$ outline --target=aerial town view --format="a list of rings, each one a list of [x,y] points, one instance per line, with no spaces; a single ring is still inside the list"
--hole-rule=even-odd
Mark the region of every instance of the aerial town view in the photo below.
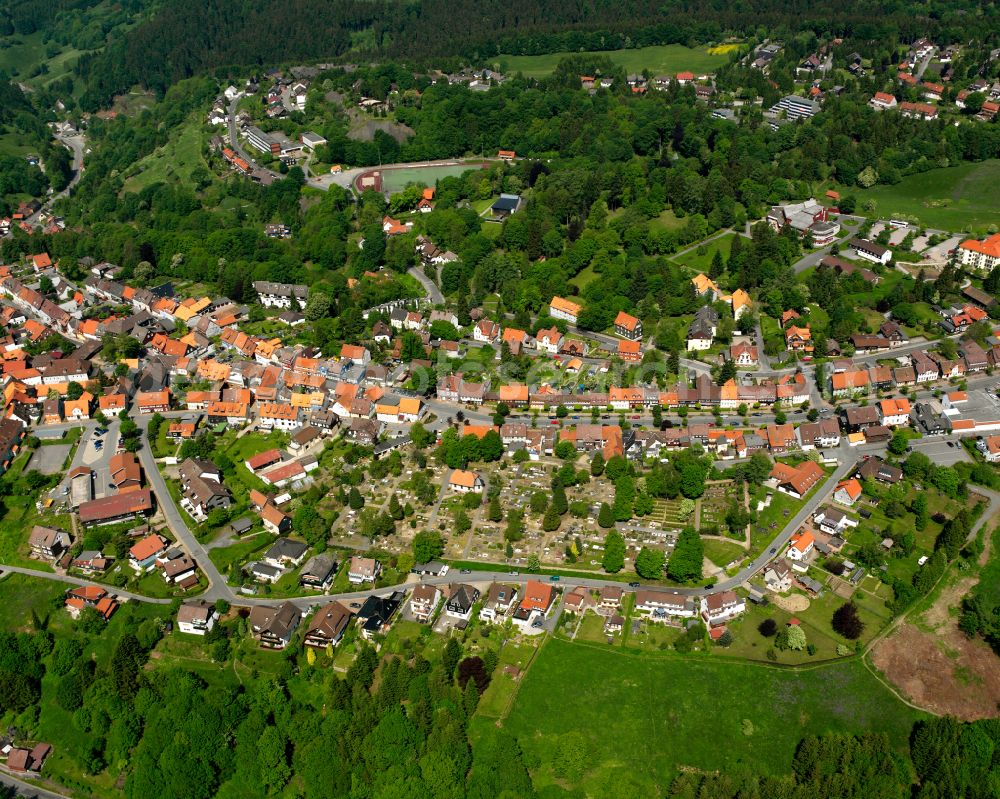
[[[1000,782],[1000,9],[967,0],[806,4],[618,3],[302,0],[296,4],[130,0],[1,0],[0,30],[0,798],[83,799],[998,799]]]

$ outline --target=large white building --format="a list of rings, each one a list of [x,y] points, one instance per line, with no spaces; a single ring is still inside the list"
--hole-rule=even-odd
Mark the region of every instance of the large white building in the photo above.
[[[959,246],[957,252],[958,261],[970,271],[974,271],[982,275],[987,275],[996,266],[1000,263],[1000,234],[994,234],[982,241],[971,239],[963,241]]]
[[[254,288],[262,305],[266,307],[276,307],[286,309],[291,308],[293,297],[303,305],[308,297],[308,287],[301,284],[293,284],[277,283],[269,281],[255,281]]]

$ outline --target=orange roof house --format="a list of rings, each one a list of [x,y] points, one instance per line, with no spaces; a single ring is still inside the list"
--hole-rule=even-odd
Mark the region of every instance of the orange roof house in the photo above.
[[[550,302],[550,310],[554,315],[561,314],[575,318],[578,317],[583,307],[579,304],[558,296],[553,296]]]
[[[498,401],[510,404],[526,404],[529,399],[529,393],[527,385],[521,384],[498,386]]]
[[[483,486],[482,479],[477,472],[466,470],[456,469],[451,474],[449,480],[449,486],[457,490],[466,491],[482,490]]]
[[[700,273],[690,280],[694,285],[699,297],[711,292],[715,294],[720,294],[718,286],[709,277],[702,273]]]
[[[641,342],[629,340],[618,340],[618,356],[624,361],[637,361],[641,360]]]
[[[629,331],[634,331],[639,324],[639,319],[621,310],[617,315],[614,321],[614,325],[617,329],[619,327]]]
[[[547,612],[553,603],[554,595],[554,590],[551,585],[534,580],[529,580],[526,586],[524,596],[520,604],[520,608],[527,611],[540,611],[543,613]]]
[[[843,504],[851,505],[859,499],[862,494],[862,487],[860,482],[855,478],[851,478],[838,484],[834,492],[834,499]]]
[[[790,544],[791,548],[797,552],[801,556],[807,554],[809,550],[815,543],[815,538],[811,532],[805,530],[792,537]]]

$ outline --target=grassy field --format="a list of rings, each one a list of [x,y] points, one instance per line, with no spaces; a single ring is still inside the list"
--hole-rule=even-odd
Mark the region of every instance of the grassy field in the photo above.
[[[674,231],[682,229],[686,223],[686,219],[681,219],[676,216],[672,210],[668,209],[649,221],[650,230],[655,231]]]
[[[708,272],[716,252],[720,250],[724,260],[729,257],[733,239],[738,234],[729,232],[706,243],[698,246],[682,255],[674,256],[672,260],[696,272]]]
[[[56,582],[20,574],[10,574],[0,580],[0,602],[5,610],[0,616],[0,630],[12,632],[29,629],[32,610],[42,619],[55,612],[57,600],[61,598],[68,586]]]
[[[582,291],[588,285],[599,277],[598,273],[594,271],[593,266],[588,264],[583,270],[572,278],[571,278],[569,282],[575,285]]]
[[[521,683],[514,706],[505,723],[532,757],[544,764],[552,764],[561,737],[570,729],[582,735],[586,741],[585,774],[577,781],[588,795],[663,795],[674,773],[673,764],[707,770],[729,770],[751,762],[755,770],[775,774],[788,772],[796,745],[805,734],[873,731],[886,733],[897,747],[904,749],[912,724],[919,714],[897,700],[855,659],[797,673],[764,666],[658,654],[638,655],[605,646],[580,644],[554,639],[545,644]],[[546,765],[535,776],[539,788],[556,780]]]
[[[177,131],[166,144],[138,162],[132,171],[132,176],[125,182],[125,190],[136,192],[157,182],[172,182],[191,183],[192,172],[199,166],[207,169],[207,165],[202,156],[203,134],[200,119],[192,115]]]
[[[551,74],[560,60],[571,55],[587,55],[607,57],[630,73],[637,73],[647,69],[656,74],[672,74],[682,71],[690,71],[698,74],[712,72],[729,60],[729,54],[710,53],[708,47],[690,48],[681,45],[674,44],[633,49],[579,53],[563,52],[532,56],[500,56],[500,68],[506,72],[521,72],[527,77],[539,78]]]
[[[876,214],[883,217],[907,216],[916,218],[929,227],[954,231],[966,229],[980,230],[1000,220],[1000,198],[995,189],[1000,176],[1000,160],[989,160],[978,163],[964,163],[959,166],[932,170],[920,174],[907,176],[898,184],[891,186],[877,186],[867,190],[851,190],[859,199],[859,209],[868,200],[874,201]]]
[[[27,36],[21,35],[5,38],[4,46],[0,48],[0,69],[10,75],[17,76],[18,80],[32,86],[45,85],[65,75],[71,71],[80,52],[72,47],[62,48],[55,46],[55,53],[50,58],[47,52],[47,47],[43,40],[43,33],[39,32]],[[30,76],[34,66],[45,64],[48,72]]]

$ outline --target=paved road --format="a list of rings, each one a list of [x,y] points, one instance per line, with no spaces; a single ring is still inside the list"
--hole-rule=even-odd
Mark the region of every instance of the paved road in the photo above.
[[[68,795],[59,793],[43,788],[39,787],[32,783],[19,779],[4,771],[0,771],[0,785],[8,786],[15,789],[17,796],[29,798],[34,796],[38,799],[69,799]]]
[[[169,528],[206,576],[210,584],[206,592],[200,598],[211,601],[222,599],[230,602],[234,602],[234,594],[202,545],[188,527],[182,511],[175,505],[164,480],[157,466],[148,442],[148,432],[149,416],[135,415],[135,419],[147,443],[140,449],[139,456],[146,478],[152,487],[157,499],[157,505],[162,512]]]
[[[793,268],[796,273],[802,272],[810,267],[815,266],[825,257],[830,254],[833,244],[827,246],[808,254],[795,263]],[[836,243],[844,244],[854,237],[860,227],[860,223],[848,222],[845,217],[839,217],[842,227],[842,231],[847,233],[837,239]]]
[[[742,584],[764,569],[768,562],[780,555],[792,536],[827,498],[838,482],[848,475],[855,467],[856,457],[849,450],[846,445],[842,445],[842,455],[844,459],[833,473],[821,487],[800,509],[789,521],[773,541],[770,547],[736,575],[718,583],[713,590],[717,591],[728,590]],[[701,590],[701,594],[707,593]]]
[[[428,300],[433,304],[443,304],[445,299],[441,291],[431,278],[426,275],[420,267],[411,267],[408,271],[409,274],[420,282],[428,296]]]
[[[249,163],[254,170],[270,175],[273,180],[281,180],[284,176],[260,165],[242,146],[238,137],[238,132],[236,124],[236,115],[238,102],[244,95],[241,93],[235,96],[231,102],[228,109],[228,125],[231,147],[237,154]]]

